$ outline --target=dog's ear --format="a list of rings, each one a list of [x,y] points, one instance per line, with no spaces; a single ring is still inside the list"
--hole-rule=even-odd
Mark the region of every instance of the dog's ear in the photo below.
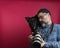
[[[25,17],[25,18],[29,23],[30,18],[31,17]]]
[[[36,32],[35,31],[37,27],[37,21],[35,16],[33,17],[25,17],[25,18],[27,21],[32,31],[32,32]]]
[[[29,25],[32,31],[34,30],[34,25],[35,27],[34,22],[34,17],[25,17],[25,18]]]

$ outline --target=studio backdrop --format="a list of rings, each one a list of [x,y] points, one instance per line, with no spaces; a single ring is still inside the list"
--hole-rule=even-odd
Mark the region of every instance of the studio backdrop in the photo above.
[[[38,1],[34,0],[36,1],[32,0],[28,1],[29,0],[24,1],[26,0],[22,1],[17,0],[19,1],[16,0],[14,1],[15,0],[11,1],[7,1],[3,0],[5,1],[0,1],[0,44],[1,44],[0,48],[29,48],[29,42],[28,35],[32,34],[31,33],[31,30],[25,18],[27,16],[31,17],[35,15],[38,11],[39,9],[43,8],[47,8],[49,11],[50,9],[50,11],[52,15],[51,16],[54,23],[60,24],[60,2],[58,0],[54,1],[42,1],[36,0]]]

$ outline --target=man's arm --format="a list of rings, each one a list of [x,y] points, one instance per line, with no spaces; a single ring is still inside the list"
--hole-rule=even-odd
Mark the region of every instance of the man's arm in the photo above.
[[[46,42],[44,46],[44,47],[49,48],[60,48],[60,41],[56,42],[58,41],[53,41],[55,42]]]
[[[56,33],[57,37],[56,39],[58,39],[56,41],[52,41],[46,42],[45,43],[44,47],[49,48],[60,48],[60,25],[57,30],[57,35]]]

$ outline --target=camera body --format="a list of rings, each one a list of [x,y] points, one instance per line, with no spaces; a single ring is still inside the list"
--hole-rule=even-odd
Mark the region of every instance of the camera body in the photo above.
[[[40,24],[37,16],[33,16],[35,17],[25,17],[27,21],[28,22],[31,29],[33,33],[33,37],[34,35],[32,46],[35,48],[40,48],[41,46],[41,41],[42,39],[39,32],[36,30],[39,28]]]

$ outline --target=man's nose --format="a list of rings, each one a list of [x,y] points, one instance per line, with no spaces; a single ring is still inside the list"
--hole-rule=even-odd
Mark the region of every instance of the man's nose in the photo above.
[[[40,19],[40,21],[46,21],[44,19]]]

